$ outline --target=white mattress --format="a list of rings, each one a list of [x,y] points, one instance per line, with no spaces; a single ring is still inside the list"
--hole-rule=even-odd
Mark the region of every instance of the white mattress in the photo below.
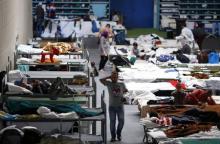
[[[61,77],[63,79],[70,79],[74,77],[76,75],[82,75],[86,76],[86,73],[82,72],[71,72],[67,71],[69,72],[65,71],[29,71],[25,73],[27,74],[31,77],[29,78],[44,79],[54,79],[58,77]]]
[[[28,54],[41,53],[42,51],[47,52],[43,50],[38,48],[34,48],[30,45],[28,45],[20,44],[19,46],[18,44],[17,51],[19,53]]]
[[[129,81],[134,81],[139,82],[137,81],[147,82],[151,82],[157,79],[176,79],[178,75],[178,73],[173,74],[165,73],[166,72],[155,65],[146,61],[142,60],[137,60],[135,64],[130,67],[132,68],[120,68],[121,71],[123,71],[119,73],[119,77],[120,79],[124,79],[126,82]]]
[[[125,83],[126,88],[130,91],[131,90],[141,90],[154,92],[160,90],[175,90],[175,87],[169,83],[168,82],[152,83],[144,83],[128,82],[130,83]]]
[[[85,59],[77,59],[69,58],[69,56],[65,55],[66,56],[62,55],[64,56],[59,55],[61,56],[55,56],[53,57],[59,60],[61,60],[61,62],[59,63],[45,63],[47,64],[41,63],[44,65],[66,65],[68,63],[79,63],[81,65],[85,65],[87,64],[87,60]],[[41,64],[36,62],[36,61],[41,59],[41,56],[33,56],[33,58],[32,59],[26,58],[21,58],[17,59],[17,62],[15,63],[20,64],[34,65],[38,65]],[[49,56],[48,57],[49,59]]]

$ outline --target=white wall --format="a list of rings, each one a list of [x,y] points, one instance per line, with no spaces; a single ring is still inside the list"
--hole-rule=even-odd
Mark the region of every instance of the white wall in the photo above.
[[[28,39],[32,37],[32,0],[0,0],[0,71],[5,70],[7,65],[9,65],[9,61],[13,62],[11,63],[13,68],[15,46],[16,44],[16,38],[18,38],[17,44],[18,43],[25,43],[29,40]]]

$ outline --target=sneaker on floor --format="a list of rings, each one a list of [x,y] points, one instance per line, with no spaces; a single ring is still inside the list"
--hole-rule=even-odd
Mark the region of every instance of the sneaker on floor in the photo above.
[[[113,138],[109,141],[111,142],[115,142],[116,140],[117,139]]]

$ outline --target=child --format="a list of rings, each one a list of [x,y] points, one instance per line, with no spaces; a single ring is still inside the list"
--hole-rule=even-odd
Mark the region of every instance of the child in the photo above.
[[[136,55],[134,56],[139,57],[139,52],[138,45],[135,41],[133,44],[132,55]]]

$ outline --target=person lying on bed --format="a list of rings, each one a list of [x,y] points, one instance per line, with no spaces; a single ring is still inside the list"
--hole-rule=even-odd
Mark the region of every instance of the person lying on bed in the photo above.
[[[190,93],[186,95],[185,100],[184,104],[185,102],[185,104],[194,105],[198,105],[206,103],[209,105],[214,105],[216,104],[212,97],[211,98],[212,94],[212,91],[210,90],[197,89],[195,90],[194,90]]]
[[[46,80],[42,81],[38,80],[32,80],[32,82],[30,83],[25,83],[23,79],[15,81],[14,84],[25,88],[33,92],[33,93],[44,94],[49,94],[53,95],[62,94],[76,94],[76,92],[75,91],[70,89],[66,84],[64,84],[63,80],[59,77],[57,77],[55,81],[52,84]]]
[[[193,108],[184,112],[180,115],[179,116],[175,115],[171,115],[159,116],[158,114],[154,112],[150,112],[149,115],[151,121],[160,125],[163,126],[177,125],[182,124],[190,124],[207,123],[211,123],[218,124],[220,119],[220,114],[214,111],[204,111],[200,109],[194,108]]]
[[[168,126],[182,124],[195,124],[197,120],[196,118],[189,116],[173,116],[175,115],[169,116],[160,116],[156,113],[154,112],[150,112],[149,115],[151,121],[159,125],[164,126]]]
[[[25,82],[23,78],[20,80],[18,80],[14,81],[14,85],[16,85],[27,89],[31,91],[32,91],[33,88],[31,84],[29,84],[26,82]]]
[[[28,83],[23,80],[23,77],[21,80],[17,80],[13,83],[16,85],[27,89],[34,93],[45,94],[49,93],[48,92],[48,88],[49,88],[51,84],[49,83],[46,82],[48,81],[43,81],[43,82],[39,80],[32,80],[31,83]]]

